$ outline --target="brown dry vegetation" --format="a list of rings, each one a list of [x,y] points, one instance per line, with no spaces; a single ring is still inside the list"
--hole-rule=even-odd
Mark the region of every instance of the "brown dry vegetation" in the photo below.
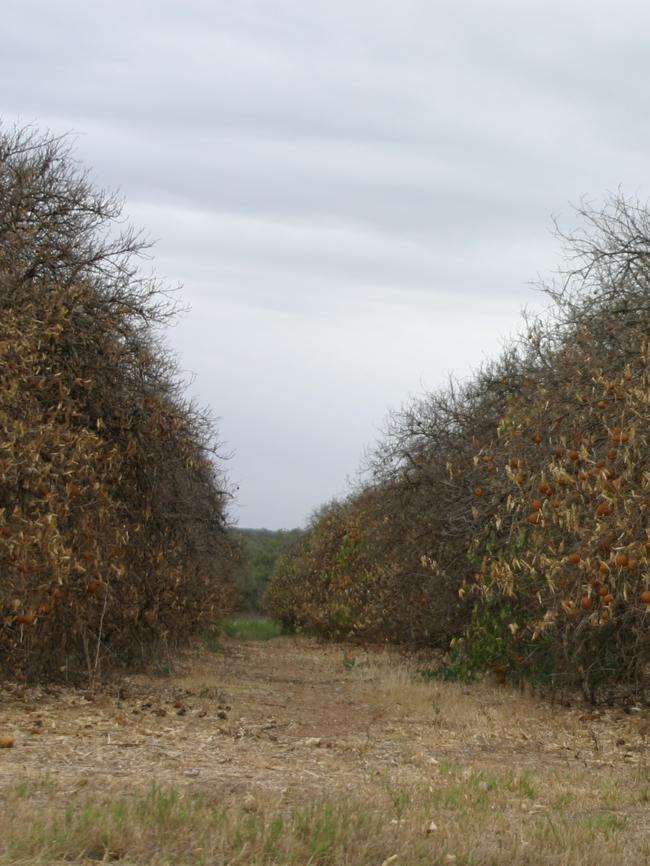
[[[583,228],[567,239],[567,262],[559,281],[544,288],[550,305],[544,316],[527,322],[521,340],[463,384],[453,383],[392,415],[384,438],[369,459],[370,474],[364,488],[317,513],[305,540],[278,564],[267,594],[267,607],[278,619],[331,636],[360,636],[449,649],[457,676],[492,668],[514,681],[526,679],[572,689],[578,685],[592,702],[646,700],[650,659],[650,439],[650,214],[647,208],[619,197],[609,201],[603,211],[582,210]]]
[[[162,286],[139,271],[146,244],[121,220],[121,203],[113,196],[95,188],[73,158],[66,142],[28,130],[0,131],[0,676],[28,675],[73,680],[98,678],[104,669],[138,662],[153,646],[175,644],[230,607],[236,546],[226,532],[226,482],[215,461],[214,433],[210,419],[185,399],[176,366],[157,334],[173,312]]]
[[[583,706],[551,706],[535,695],[497,686],[493,677],[473,686],[425,681],[416,672],[427,660],[350,645],[324,645],[309,639],[282,638],[263,643],[228,642],[217,655],[198,648],[182,657],[176,674],[131,676],[93,695],[66,688],[9,684],[3,689],[0,733],[14,738],[14,747],[0,750],[0,863],[39,864],[79,863],[102,859],[131,864],[330,864],[336,866],[435,864],[532,864],[642,864],[650,862],[650,766],[647,760],[649,723],[647,710],[593,712]]]

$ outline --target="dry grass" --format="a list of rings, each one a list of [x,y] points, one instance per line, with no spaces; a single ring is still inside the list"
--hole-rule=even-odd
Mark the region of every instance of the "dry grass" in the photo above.
[[[3,697],[17,745],[0,753],[0,863],[41,866],[112,859],[127,866],[171,863],[318,866],[418,866],[426,864],[466,864],[470,866],[601,866],[650,864],[650,780],[643,712],[627,715],[613,711],[596,717],[583,707],[553,707],[488,682],[471,686],[422,680],[417,673],[418,663],[394,654],[320,646],[310,641],[282,638],[272,643],[232,644],[221,654],[201,652],[187,658],[184,672],[167,679],[134,678],[125,685],[133,697],[116,702],[107,694],[90,703],[70,692],[52,697],[27,691],[12,710],[13,691]],[[25,718],[38,714],[47,730],[38,738],[23,734]],[[172,702],[182,693],[188,712],[178,716]]]
[[[407,787],[393,784],[387,775],[375,774],[370,797],[315,801],[298,808],[247,795],[239,806],[228,806],[209,793],[153,788],[145,793],[108,798],[96,792],[80,792],[66,802],[57,795],[56,784],[50,779],[19,785],[9,792],[0,820],[0,863],[48,865],[93,860],[118,860],[125,864],[321,864],[325,866],[358,866],[448,864],[511,866],[525,864],[587,866],[650,863],[650,845],[647,840],[648,778],[633,791],[630,786],[611,785],[605,777],[592,787],[584,777],[570,783],[554,774],[510,771],[484,773],[447,765],[440,768],[434,782]]]
[[[398,715],[402,721],[425,722],[452,735],[455,740],[461,740],[467,732],[482,731],[484,735],[510,735],[520,737],[525,717],[539,715],[539,704],[530,693],[506,690],[487,680],[470,685],[458,682],[448,682],[422,677],[421,670],[426,666],[419,661],[397,653],[385,651],[380,655],[374,654],[349,664],[351,676],[358,680],[359,695],[380,713]]]

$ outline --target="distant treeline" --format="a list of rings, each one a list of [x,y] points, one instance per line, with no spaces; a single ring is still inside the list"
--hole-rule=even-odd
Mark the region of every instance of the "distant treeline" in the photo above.
[[[239,594],[239,606],[241,611],[254,614],[261,612],[263,597],[269,580],[279,557],[289,551],[305,535],[305,530],[297,528],[289,530],[275,530],[242,528],[233,530],[233,536],[240,541],[242,548],[242,562],[237,579]]]

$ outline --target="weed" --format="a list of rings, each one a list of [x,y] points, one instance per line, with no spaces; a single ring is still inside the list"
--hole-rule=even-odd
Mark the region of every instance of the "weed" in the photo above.
[[[615,814],[603,813],[591,816],[584,819],[584,826],[591,832],[595,834],[602,834],[609,837],[625,829],[627,821],[622,817]]]

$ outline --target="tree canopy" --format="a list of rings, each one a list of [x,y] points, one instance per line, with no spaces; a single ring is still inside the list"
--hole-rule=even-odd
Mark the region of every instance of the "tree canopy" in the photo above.
[[[69,141],[28,129],[0,130],[0,438],[0,665],[4,672],[73,677],[98,675],[103,667],[131,663],[160,645],[178,642],[231,605],[233,570],[237,553],[227,528],[228,487],[218,454],[211,416],[186,400],[176,364],[161,336],[161,327],[177,312],[168,292],[154,277],[143,274],[142,261],[149,244],[123,221],[121,200],[93,186],[87,172],[75,161]]]

